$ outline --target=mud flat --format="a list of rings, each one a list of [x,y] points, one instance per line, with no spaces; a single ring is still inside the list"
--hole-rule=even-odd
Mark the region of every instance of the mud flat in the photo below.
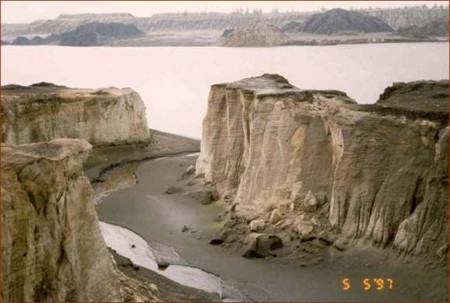
[[[352,301],[442,301],[447,299],[446,271],[441,268],[420,269],[427,264],[408,264],[400,260],[395,253],[364,246],[347,251],[340,251],[332,247],[328,248],[322,262],[307,267],[297,262],[270,257],[257,259],[242,258],[242,249],[226,242],[217,247],[208,243],[223,226],[222,215],[229,209],[223,201],[215,201],[208,205],[203,205],[193,193],[206,186],[192,176],[180,178],[191,165],[195,165],[197,156],[195,155],[169,156],[147,161],[140,164],[136,171],[137,185],[129,188],[114,192],[96,207],[100,220],[125,227],[139,234],[152,247],[159,243],[166,247],[172,247],[186,263],[222,278],[227,285],[236,289],[243,295],[252,300],[265,301],[335,301],[339,300]],[[394,282],[394,288],[377,291],[373,282],[370,290],[363,290],[363,281],[367,278],[391,278]],[[345,277],[351,280],[351,289],[344,292],[342,281]],[[173,193],[167,194],[168,188],[172,188]],[[180,260],[171,262],[177,264]]]

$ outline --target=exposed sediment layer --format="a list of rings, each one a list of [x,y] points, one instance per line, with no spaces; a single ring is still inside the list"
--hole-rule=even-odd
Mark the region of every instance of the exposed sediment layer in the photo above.
[[[129,278],[117,270],[100,232],[97,215],[92,202],[92,189],[88,179],[83,172],[83,163],[87,156],[91,146],[85,139],[59,139],[49,142],[19,145],[2,145],[2,178],[1,186],[3,210],[2,215],[2,247],[3,297],[4,301],[127,301],[156,300],[149,284],[139,282]]]
[[[91,89],[74,89],[46,83],[41,83],[26,87],[15,85],[2,86],[2,126],[3,136],[2,142],[9,144],[20,144],[47,141],[59,138],[86,138],[93,146],[104,145],[113,145],[137,143],[149,143],[150,137],[146,117],[145,106],[138,94],[131,89],[106,88],[97,90]]]
[[[197,164],[196,173],[215,183],[221,195],[232,199],[236,216],[251,220],[258,218],[270,224],[286,225],[304,236],[331,230],[351,239],[364,239],[381,246],[391,245],[407,254],[433,254],[447,246],[448,158],[448,81],[434,81],[397,84],[387,90],[375,105],[359,105],[342,92],[330,91],[300,90],[294,87],[282,76],[266,74],[260,77],[246,79],[232,83],[212,85],[208,102],[208,111],[203,123],[201,154]]]

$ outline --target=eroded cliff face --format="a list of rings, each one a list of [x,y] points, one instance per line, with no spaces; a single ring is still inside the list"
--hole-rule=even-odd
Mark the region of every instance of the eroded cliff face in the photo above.
[[[232,83],[212,86],[208,102],[208,111],[203,123],[201,154],[196,167],[197,175],[204,175],[206,181],[215,183],[222,197],[232,199],[236,215],[250,220],[259,219],[277,226],[285,226],[304,236],[331,230],[347,238],[367,240],[379,246],[391,245],[408,254],[434,253],[447,244],[448,162],[448,81],[404,84],[399,84],[387,90],[377,105],[359,105],[344,93],[335,91],[298,90],[280,75],[267,75],[246,79]]]
[[[148,143],[150,139],[147,123],[144,103],[136,92],[128,88],[123,89],[109,88],[96,90],[88,89],[73,89],[46,83],[41,83],[26,87],[11,85],[2,87],[2,120],[3,142],[9,144],[20,144],[47,141],[58,138],[84,138],[94,145],[112,145],[136,143]]]
[[[29,301],[130,301],[155,300],[148,284],[130,279],[118,271],[107,249],[99,228],[97,215],[92,202],[92,189],[88,179],[83,172],[83,163],[91,146],[85,139],[59,139],[48,142],[19,145],[2,145],[2,172],[1,189],[3,210],[2,215],[2,248],[3,300],[20,302]]]

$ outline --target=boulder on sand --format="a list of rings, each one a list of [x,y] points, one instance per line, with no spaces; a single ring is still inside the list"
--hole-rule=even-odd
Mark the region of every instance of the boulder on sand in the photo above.
[[[193,191],[186,194],[188,197],[198,200],[201,204],[206,205],[208,205],[212,203],[213,201],[211,191],[207,190],[201,190],[197,191]]]
[[[265,257],[270,255],[274,255],[273,251],[279,249],[283,247],[283,243],[280,237],[276,235],[270,234],[250,233],[246,240],[247,244],[244,249],[243,256],[247,258],[252,258]]]
[[[249,225],[250,229],[252,232],[256,232],[261,230],[264,229],[265,225],[265,223],[263,219],[255,219],[257,220],[252,220]]]
[[[168,194],[172,194],[177,193],[183,190],[179,187],[173,187],[173,186],[169,188],[163,193]]]
[[[183,179],[189,176],[194,175],[195,171],[195,167],[194,165],[190,165],[183,173],[181,177]]]
[[[318,203],[316,198],[311,191],[310,189],[307,193],[303,202],[303,210],[306,212],[315,212],[317,209],[317,205]]]

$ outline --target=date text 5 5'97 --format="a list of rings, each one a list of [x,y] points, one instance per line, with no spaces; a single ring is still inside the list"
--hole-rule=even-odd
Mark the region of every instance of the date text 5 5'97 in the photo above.
[[[356,280],[356,279],[352,281],[348,278],[342,278],[342,289],[347,292],[353,288],[361,288],[366,291],[377,291],[390,290],[394,289],[394,280],[390,278],[365,278],[361,280]]]

